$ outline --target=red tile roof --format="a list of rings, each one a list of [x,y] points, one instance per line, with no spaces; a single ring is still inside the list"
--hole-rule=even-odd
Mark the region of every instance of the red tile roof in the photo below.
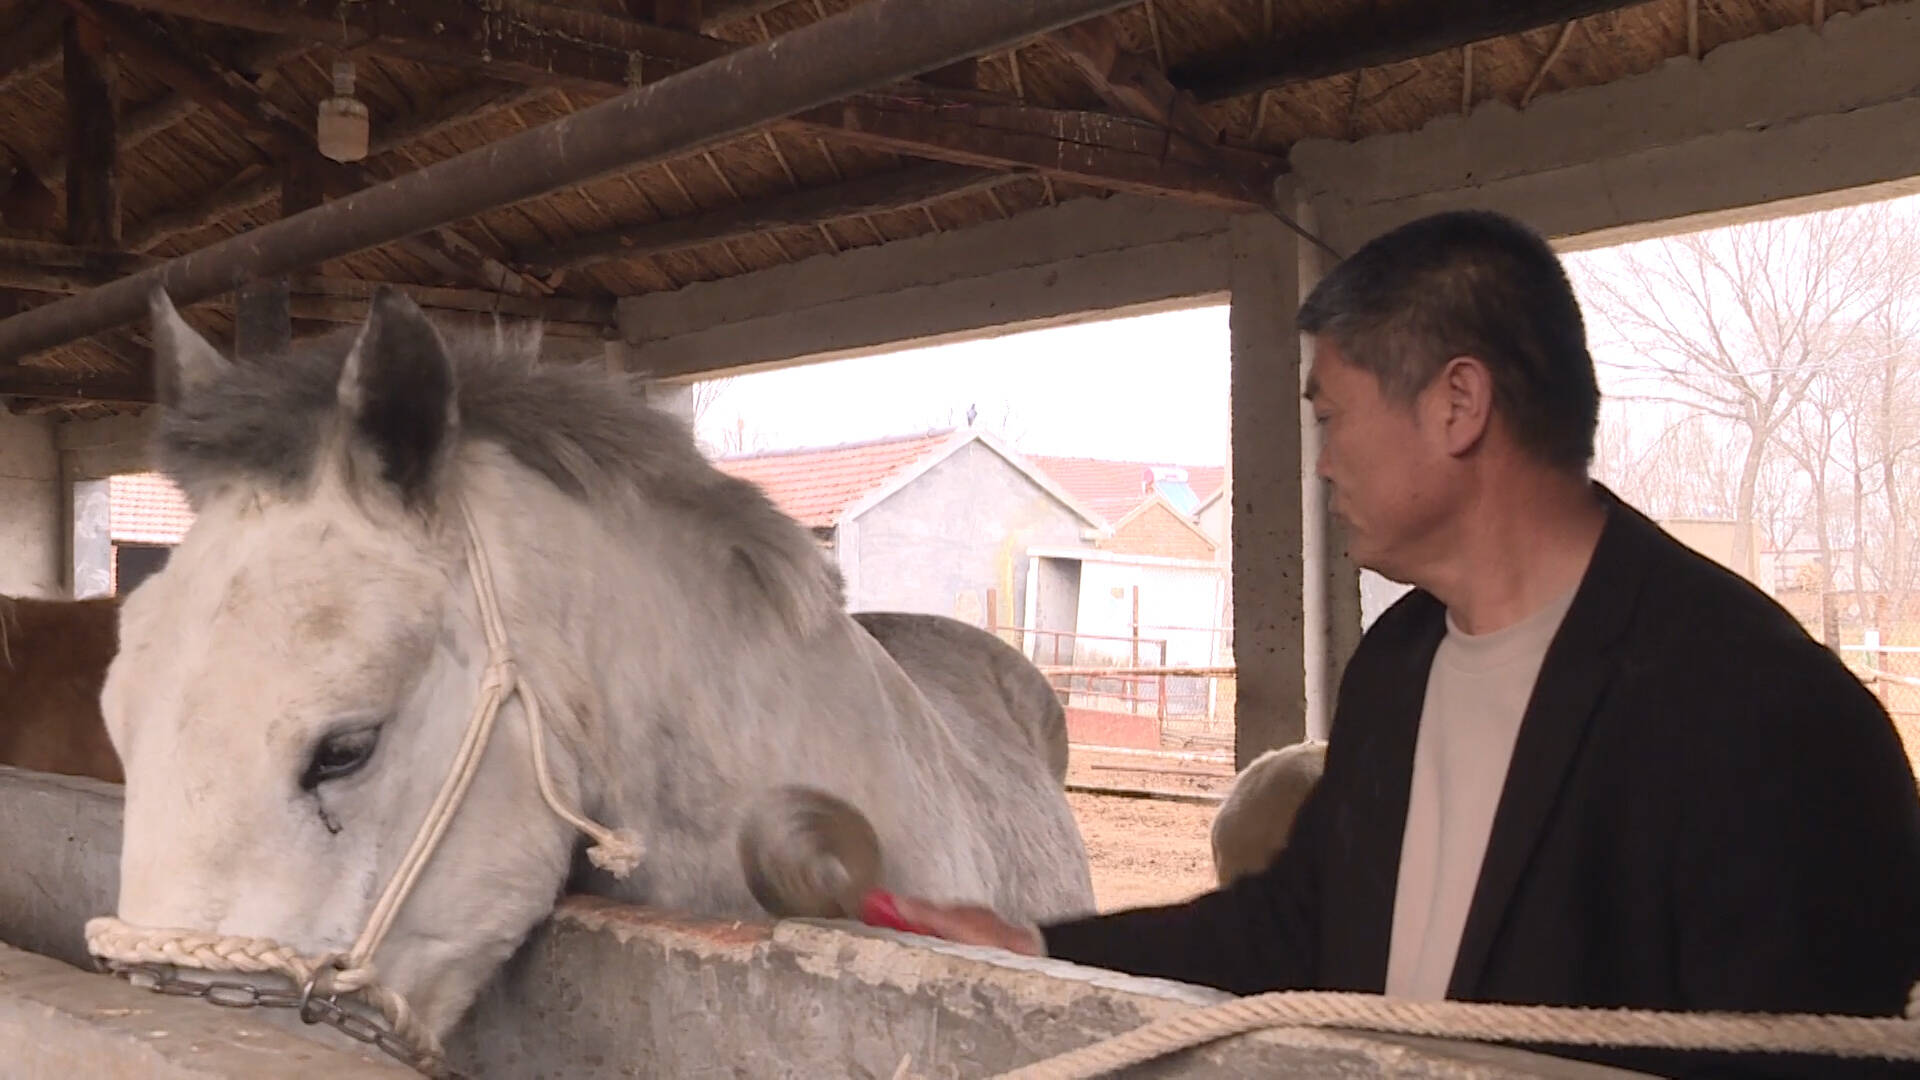
[[[136,473],[109,477],[109,532],[111,541],[174,545],[181,540],[193,523],[193,514],[182,492],[162,473]]]
[[[1028,460],[1075,498],[1111,523],[1118,521],[1140,504],[1148,495],[1151,468],[1166,467],[1166,463],[1133,462],[1071,457],[1028,455]],[[1220,488],[1226,470],[1219,466],[1177,466],[1187,471],[1189,487],[1203,503]]]
[[[780,510],[810,529],[836,525],[846,510],[917,462],[944,446],[955,435],[951,430],[925,434],[817,449],[774,452],[715,460],[716,468],[759,486]]]

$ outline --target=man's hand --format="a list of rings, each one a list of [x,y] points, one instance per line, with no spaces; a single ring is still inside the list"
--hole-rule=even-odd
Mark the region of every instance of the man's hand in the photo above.
[[[988,908],[972,905],[948,905],[920,899],[877,893],[869,895],[863,914],[865,921],[966,944],[989,946],[1028,956],[1044,957],[1044,942],[1036,926],[1010,924]]]

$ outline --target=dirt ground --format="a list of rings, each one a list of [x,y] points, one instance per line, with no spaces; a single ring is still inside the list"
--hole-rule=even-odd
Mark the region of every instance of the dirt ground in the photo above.
[[[1068,796],[1088,850],[1097,905],[1103,911],[1183,900],[1214,885],[1207,833],[1214,807],[1072,792]]]
[[[1208,832],[1217,808],[1213,805],[1153,800],[1071,791],[1068,798],[1088,850],[1097,904],[1102,911],[1182,900],[1215,886]],[[1224,794],[1233,778],[1230,764],[1201,759],[1152,759],[1101,753],[1074,748],[1067,777],[1071,783],[1208,795]]]

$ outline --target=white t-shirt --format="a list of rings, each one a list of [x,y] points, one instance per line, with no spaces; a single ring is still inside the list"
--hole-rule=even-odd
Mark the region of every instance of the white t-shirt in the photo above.
[[[1447,632],[1432,661],[1417,739],[1392,923],[1385,994],[1406,999],[1439,1000],[1445,997],[1519,729],[1547,649],[1577,592],[1572,589],[1517,624],[1483,635],[1465,635],[1448,615]]]

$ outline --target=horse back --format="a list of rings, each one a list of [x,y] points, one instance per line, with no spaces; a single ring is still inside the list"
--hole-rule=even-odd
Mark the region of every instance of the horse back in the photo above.
[[[117,649],[118,599],[52,600],[0,597],[0,764],[37,771],[90,777],[113,783],[124,783],[122,768],[108,736],[100,707],[100,695],[108,667]]]
[[[889,612],[855,612],[852,616],[884,649],[928,698],[944,697],[957,703],[965,713],[986,723],[982,732],[1029,748],[1045,763],[1052,778],[1063,785],[1069,756],[1065,711],[1048,679],[1024,655],[992,633],[956,619],[930,614]]]

